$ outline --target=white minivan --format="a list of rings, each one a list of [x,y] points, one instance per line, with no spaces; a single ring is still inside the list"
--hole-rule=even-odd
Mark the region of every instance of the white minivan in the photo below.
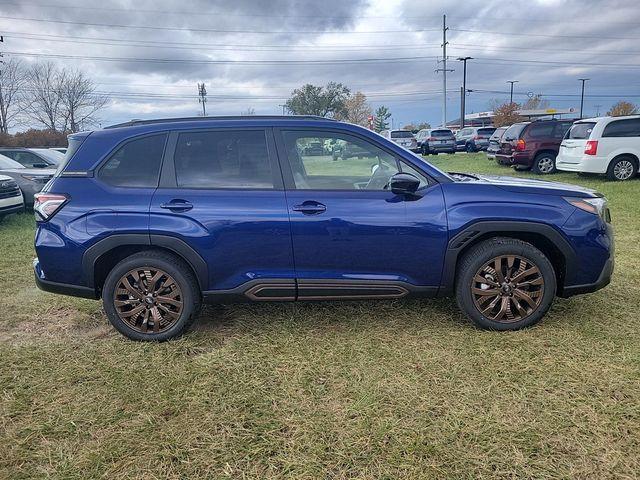
[[[640,156],[640,115],[620,117],[602,117],[580,120],[575,122],[566,134],[560,146],[559,153],[556,159],[556,168],[559,170],[586,173],[595,173],[606,174],[609,179],[621,181],[637,176]]]

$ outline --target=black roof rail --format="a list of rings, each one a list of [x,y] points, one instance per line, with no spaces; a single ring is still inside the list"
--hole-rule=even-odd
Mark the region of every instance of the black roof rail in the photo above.
[[[163,118],[145,120],[139,119],[135,119],[125,122],[104,127],[106,129],[126,127],[162,123],[183,122],[216,120],[239,120],[243,119],[264,120],[321,120],[336,121],[333,119],[312,115],[248,115],[242,116],[213,116],[201,117],[203,116],[193,117]]]

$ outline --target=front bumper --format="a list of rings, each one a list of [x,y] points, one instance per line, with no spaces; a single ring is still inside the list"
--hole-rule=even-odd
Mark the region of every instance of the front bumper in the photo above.
[[[598,279],[595,283],[570,286],[565,286],[562,292],[559,296],[566,298],[580,294],[591,293],[601,289],[608,285],[610,283],[614,268],[615,261],[613,255],[606,261],[606,263]]]

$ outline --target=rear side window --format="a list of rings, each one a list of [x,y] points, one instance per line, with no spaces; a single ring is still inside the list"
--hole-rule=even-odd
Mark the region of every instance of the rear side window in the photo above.
[[[176,179],[178,187],[188,188],[221,189],[274,189],[274,183],[264,130],[235,131],[222,130],[212,131],[183,133],[179,135],[174,156]]]
[[[640,119],[629,119],[627,120],[621,120],[613,121],[606,126],[603,133],[602,137],[636,137],[640,136]]]
[[[99,171],[99,178],[106,183],[114,186],[129,187],[156,187],[158,183],[159,173],[167,135],[162,134],[139,138],[129,141],[120,147],[109,159]],[[68,151],[67,156],[71,157]]]
[[[554,123],[532,123],[526,133],[527,137],[532,138],[542,138],[551,137],[553,133],[555,125]]]
[[[564,138],[571,139],[588,139],[590,136],[592,131],[596,124],[595,122],[580,122],[572,125]]]

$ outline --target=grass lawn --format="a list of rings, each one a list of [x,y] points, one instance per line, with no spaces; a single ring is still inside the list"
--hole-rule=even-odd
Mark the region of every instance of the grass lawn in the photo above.
[[[33,223],[31,215],[12,216],[0,225],[0,478],[394,478],[637,478],[640,474],[640,180],[614,184],[601,178],[558,173],[553,179],[595,187],[609,197],[617,237],[616,270],[612,284],[600,292],[557,302],[540,325],[522,332],[495,333],[476,330],[448,299],[375,302],[237,305],[208,307],[192,332],[180,340],[162,344],[141,344],[126,340],[109,327],[99,303],[38,292],[31,274]],[[516,174],[479,154],[429,157],[445,170]]]

